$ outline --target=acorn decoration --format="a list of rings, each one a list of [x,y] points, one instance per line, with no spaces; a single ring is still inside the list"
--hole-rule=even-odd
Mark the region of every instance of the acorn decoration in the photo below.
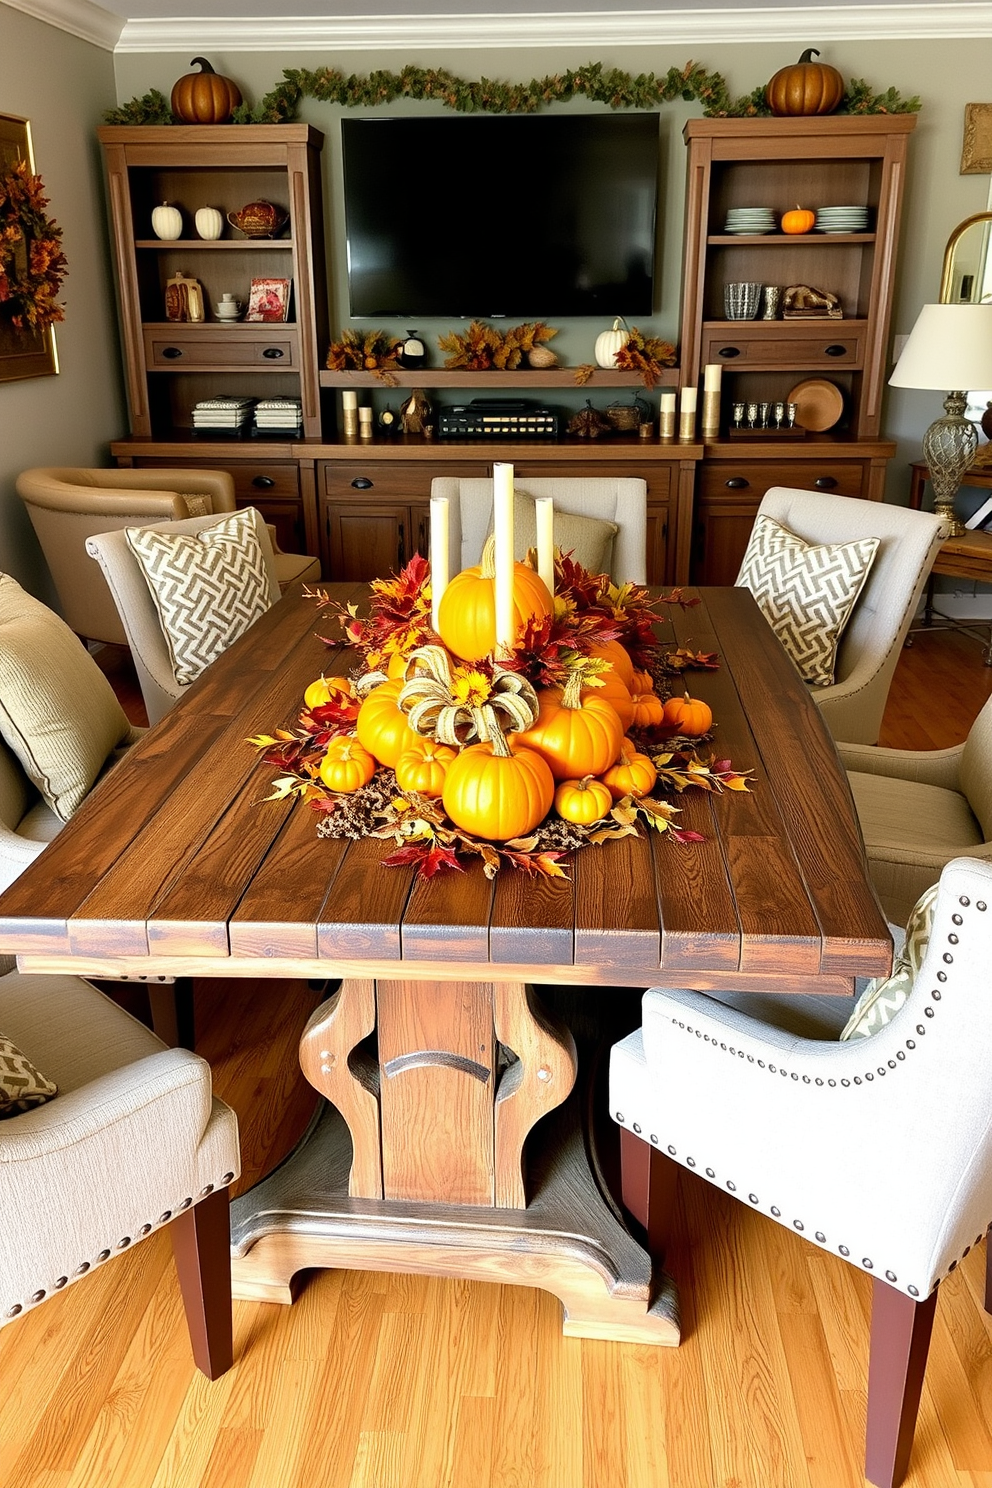
[[[191,60],[191,66],[201,66],[202,72],[188,74],[178,80],[172,90],[170,103],[173,114],[183,122],[191,124],[224,124],[229,122],[234,111],[242,102],[242,95],[239,88],[231,79],[216,73],[207,59],[198,57]]]

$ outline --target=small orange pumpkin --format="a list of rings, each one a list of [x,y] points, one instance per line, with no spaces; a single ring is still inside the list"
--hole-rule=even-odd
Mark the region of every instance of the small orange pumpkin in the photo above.
[[[322,676],[307,687],[304,694],[304,705],[309,710],[326,705],[335,693],[339,696],[335,699],[339,702],[354,695],[350,679],[343,677],[334,677],[326,678]]]
[[[403,686],[401,678],[380,683],[364,700],[358,713],[356,728],[358,738],[366,750],[382,764],[394,769],[401,754],[419,742],[421,736],[409,727],[407,716],[398,706],[398,698]]]
[[[816,219],[816,213],[803,208],[797,204],[796,208],[783,214],[781,218],[781,228],[784,233],[792,235],[803,235],[811,231],[815,225]]]
[[[527,835],[542,821],[551,807],[554,795],[554,779],[548,766],[538,753],[519,744],[519,734],[506,741],[498,732],[490,742],[476,744],[461,750],[447,769],[442,796],[444,809],[456,826],[490,841],[502,841]]]
[[[170,101],[173,114],[186,124],[224,124],[229,121],[234,111],[243,102],[240,90],[232,80],[215,72],[206,58],[198,57],[191,60],[191,66],[201,66],[202,72],[186,74],[174,84]]]
[[[765,89],[766,101],[773,114],[779,116],[797,116],[831,114],[838,108],[844,97],[845,87],[842,75],[832,66],[812,61],[821,54],[815,49],[805,49],[798,63],[778,70]]]
[[[374,758],[355,737],[340,735],[331,740],[319,767],[320,778],[330,790],[340,793],[354,792],[370,781],[375,773],[376,765]]]
[[[678,734],[690,737],[699,737],[709,732],[713,719],[712,710],[703,700],[691,698],[687,691],[683,697],[671,697],[664,706],[664,723],[675,729]]]
[[[417,743],[404,750],[397,762],[395,769],[397,784],[402,791],[414,791],[432,798],[441,798],[448,768],[456,757],[458,751],[427,738],[419,738]]]
[[[589,825],[604,818],[612,807],[613,797],[605,784],[591,776],[586,776],[581,779],[567,780],[558,784],[554,797],[554,807],[562,819],[576,825]]]
[[[633,687],[634,667],[628,652],[618,639],[602,642],[594,642],[589,648],[589,654],[595,658],[607,660],[611,662],[617,675],[629,691]]]
[[[438,609],[438,631],[446,647],[456,656],[466,661],[475,662],[492,653],[496,643],[494,541],[492,537],[486,543],[481,564],[464,570],[452,579],[445,590]],[[539,574],[518,561],[514,564],[513,595],[516,631],[520,632],[531,618],[553,614],[553,599]]]
[[[579,778],[587,774],[598,775],[616,759],[623,735],[623,728],[616,710],[610,703],[589,690],[583,691],[581,670],[571,674],[563,690],[546,689],[538,693],[539,714],[534,724],[518,736],[525,745],[536,750],[544,758],[556,780]]]
[[[664,718],[663,704],[654,691],[653,679],[648,673],[635,671],[631,695],[634,713],[631,727],[642,729],[660,725]]]
[[[583,692],[583,697],[597,697],[609,703],[619,716],[624,733],[632,724],[634,713],[634,706],[630,693],[615,670],[600,674],[601,687],[588,689]]]
[[[622,742],[620,758],[601,778],[613,798],[618,800],[627,795],[640,797],[648,794],[655,784],[657,771],[650,757],[638,751],[632,740],[626,739]]]

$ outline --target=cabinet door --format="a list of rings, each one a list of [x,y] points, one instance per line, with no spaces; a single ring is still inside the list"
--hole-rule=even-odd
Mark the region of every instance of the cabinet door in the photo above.
[[[327,576],[330,581],[367,581],[393,573],[406,563],[416,543],[416,537],[411,538],[411,508],[405,504],[346,502],[325,502],[324,510],[331,569]]]
[[[760,498],[745,498],[738,501],[711,501],[704,498],[697,503],[693,534],[691,582],[702,585],[734,585],[752,528]]]

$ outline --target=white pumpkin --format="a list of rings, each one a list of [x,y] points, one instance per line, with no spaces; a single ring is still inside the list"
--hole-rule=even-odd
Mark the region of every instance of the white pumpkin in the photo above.
[[[621,318],[614,319],[612,329],[602,333],[596,338],[594,352],[596,361],[599,366],[606,369],[615,369],[615,358],[628,339],[629,333]]]
[[[195,224],[198,235],[202,239],[210,241],[221,239],[224,228],[224,219],[222,213],[216,208],[207,206],[198,209],[195,214]]]
[[[177,240],[182,236],[183,226],[182,214],[178,208],[172,206],[167,203],[163,203],[153,209],[151,216],[152,227],[155,234],[160,240]]]

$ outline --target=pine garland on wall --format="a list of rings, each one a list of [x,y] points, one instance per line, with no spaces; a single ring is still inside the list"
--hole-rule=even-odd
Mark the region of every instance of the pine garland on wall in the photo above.
[[[682,69],[672,68],[661,77],[649,72],[635,75],[596,63],[525,83],[509,83],[483,78],[468,81],[445,70],[408,66],[398,73],[380,69],[364,76],[345,74],[333,68],[284,69],[283,80],[253,108],[244,103],[232,117],[235,124],[290,123],[296,118],[300,102],[307,97],[344,107],[373,107],[404,98],[434,101],[457,112],[527,113],[580,96],[615,109],[651,109],[680,100],[700,102],[705,117],[757,117],[770,115],[763,85],[734,100],[722,75],[689,61]],[[918,97],[903,99],[895,87],[878,94],[864,79],[851,79],[838,114],[885,114],[915,112],[922,106]],[[157,89],[104,114],[108,124],[174,124],[168,99]]]

